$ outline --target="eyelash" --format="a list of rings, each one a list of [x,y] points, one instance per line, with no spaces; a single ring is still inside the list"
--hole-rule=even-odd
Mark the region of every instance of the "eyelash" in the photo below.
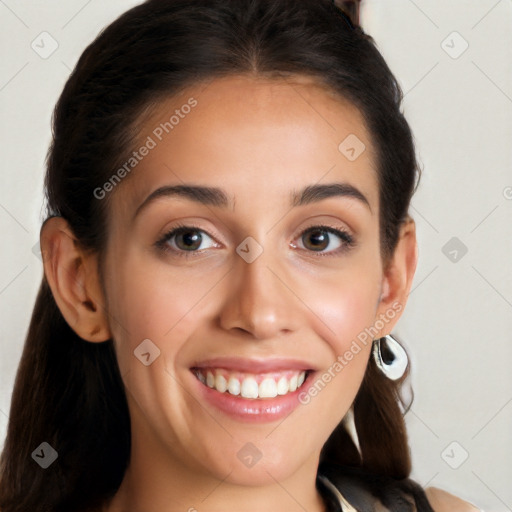
[[[300,237],[307,233],[315,231],[320,231],[329,233],[338,236],[342,242],[342,246],[332,251],[326,253],[324,252],[310,251],[307,249],[301,249],[320,257],[335,256],[347,251],[351,248],[355,246],[355,239],[347,232],[328,225],[321,224],[309,227],[302,231],[299,236]],[[212,239],[214,238],[198,226],[191,224],[177,224],[169,231],[162,236],[155,244],[157,248],[165,253],[173,253],[179,257],[189,258],[199,254],[203,251],[189,251],[177,250],[170,247],[167,242],[175,236],[183,232],[190,231],[198,231],[206,234]]]

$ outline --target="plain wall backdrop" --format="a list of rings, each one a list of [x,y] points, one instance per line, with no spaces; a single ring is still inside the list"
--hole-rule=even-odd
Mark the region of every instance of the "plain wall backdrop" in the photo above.
[[[414,403],[406,416],[413,462],[412,477],[422,485],[441,487],[472,502],[488,512],[512,511],[512,178],[512,2],[508,0],[386,0],[362,0],[360,25],[372,36],[404,90],[404,112],[412,128],[423,175],[410,211],[417,224],[419,263],[406,309],[394,332],[403,341],[411,357]],[[44,161],[51,135],[50,124],[52,109],[78,57],[100,30],[137,2],[130,0],[67,0],[0,0],[1,52],[0,85],[1,130],[0,221],[2,240],[0,283],[0,445],[4,442],[14,380],[42,271],[42,263],[36,252],[42,220]]]

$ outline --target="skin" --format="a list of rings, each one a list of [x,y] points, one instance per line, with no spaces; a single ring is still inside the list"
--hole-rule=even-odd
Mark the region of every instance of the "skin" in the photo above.
[[[404,309],[416,267],[417,249],[414,221],[404,224],[392,260],[384,268],[379,250],[379,199],[373,143],[357,108],[306,78],[273,80],[251,77],[229,77],[192,87],[178,97],[165,99],[141,125],[140,142],[193,95],[199,104],[145,157],[113,193],[103,283],[98,276],[98,256],[81,250],[64,218],[53,218],[45,223],[40,236],[45,272],[58,305],[70,326],[84,339],[98,343],[113,337],[130,409],[132,436],[132,460],[119,490],[106,510],[158,512],[197,510],[203,512],[262,511],[272,502],[274,511],[323,511],[326,507],[314,484],[321,448],[349,408],[361,384],[372,347],[369,341],[309,404],[300,406],[281,422],[251,424],[232,419],[191,393],[194,378],[189,369],[195,359],[226,355],[260,359],[277,356],[303,359],[325,372],[359,335],[399,303],[402,307],[375,337],[390,333]],[[235,202],[234,207],[205,206],[183,198],[160,198],[133,216],[138,206],[159,186],[185,183],[222,187]],[[179,222],[197,224],[203,237],[200,256],[186,258],[157,250],[154,243]],[[369,205],[350,197],[335,197],[291,209],[288,194],[309,185],[343,182],[356,186],[368,200]],[[325,222],[354,236],[355,246],[335,254],[343,240],[331,233],[318,254],[305,230]],[[160,355],[149,367],[142,364],[132,353],[148,337],[160,349]],[[249,235],[264,248],[261,255],[249,264],[234,250]],[[337,147],[349,134],[355,134],[367,148],[352,162]],[[249,441],[263,454],[258,464],[248,468],[238,459],[237,452]],[[179,252],[179,247],[176,238],[167,244]]]

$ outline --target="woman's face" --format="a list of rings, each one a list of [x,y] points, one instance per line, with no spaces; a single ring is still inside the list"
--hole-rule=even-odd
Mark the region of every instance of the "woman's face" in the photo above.
[[[250,486],[283,479],[302,468],[316,467],[322,445],[350,407],[362,380],[371,349],[371,338],[364,334],[390,307],[380,300],[385,285],[379,250],[378,186],[371,140],[358,110],[305,78],[283,81],[230,77],[192,88],[177,97],[161,103],[143,125],[128,177],[113,190],[104,283],[111,329],[128,398],[132,424],[132,458],[151,454],[152,464],[194,472],[198,479],[210,477]],[[187,193],[170,193],[177,187],[191,187]],[[307,378],[296,391],[292,391],[308,369]],[[186,230],[165,236],[179,226],[188,226]],[[382,335],[391,331],[390,323],[382,329]],[[319,230],[322,225],[341,232]]]

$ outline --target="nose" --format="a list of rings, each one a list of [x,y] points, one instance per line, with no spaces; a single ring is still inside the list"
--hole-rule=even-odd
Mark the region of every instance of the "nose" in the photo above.
[[[230,274],[230,283],[227,297],[220,314],[220,324],[223,329],[242,331],[257,340],[276,338],[297,329],[301,302],[294,293],[292,280],[281,265],[276,264],[276,258],[270,257],[270,251],[264,251],[253,263],[248,263],[241,258],[236,258],[234,267]]]

